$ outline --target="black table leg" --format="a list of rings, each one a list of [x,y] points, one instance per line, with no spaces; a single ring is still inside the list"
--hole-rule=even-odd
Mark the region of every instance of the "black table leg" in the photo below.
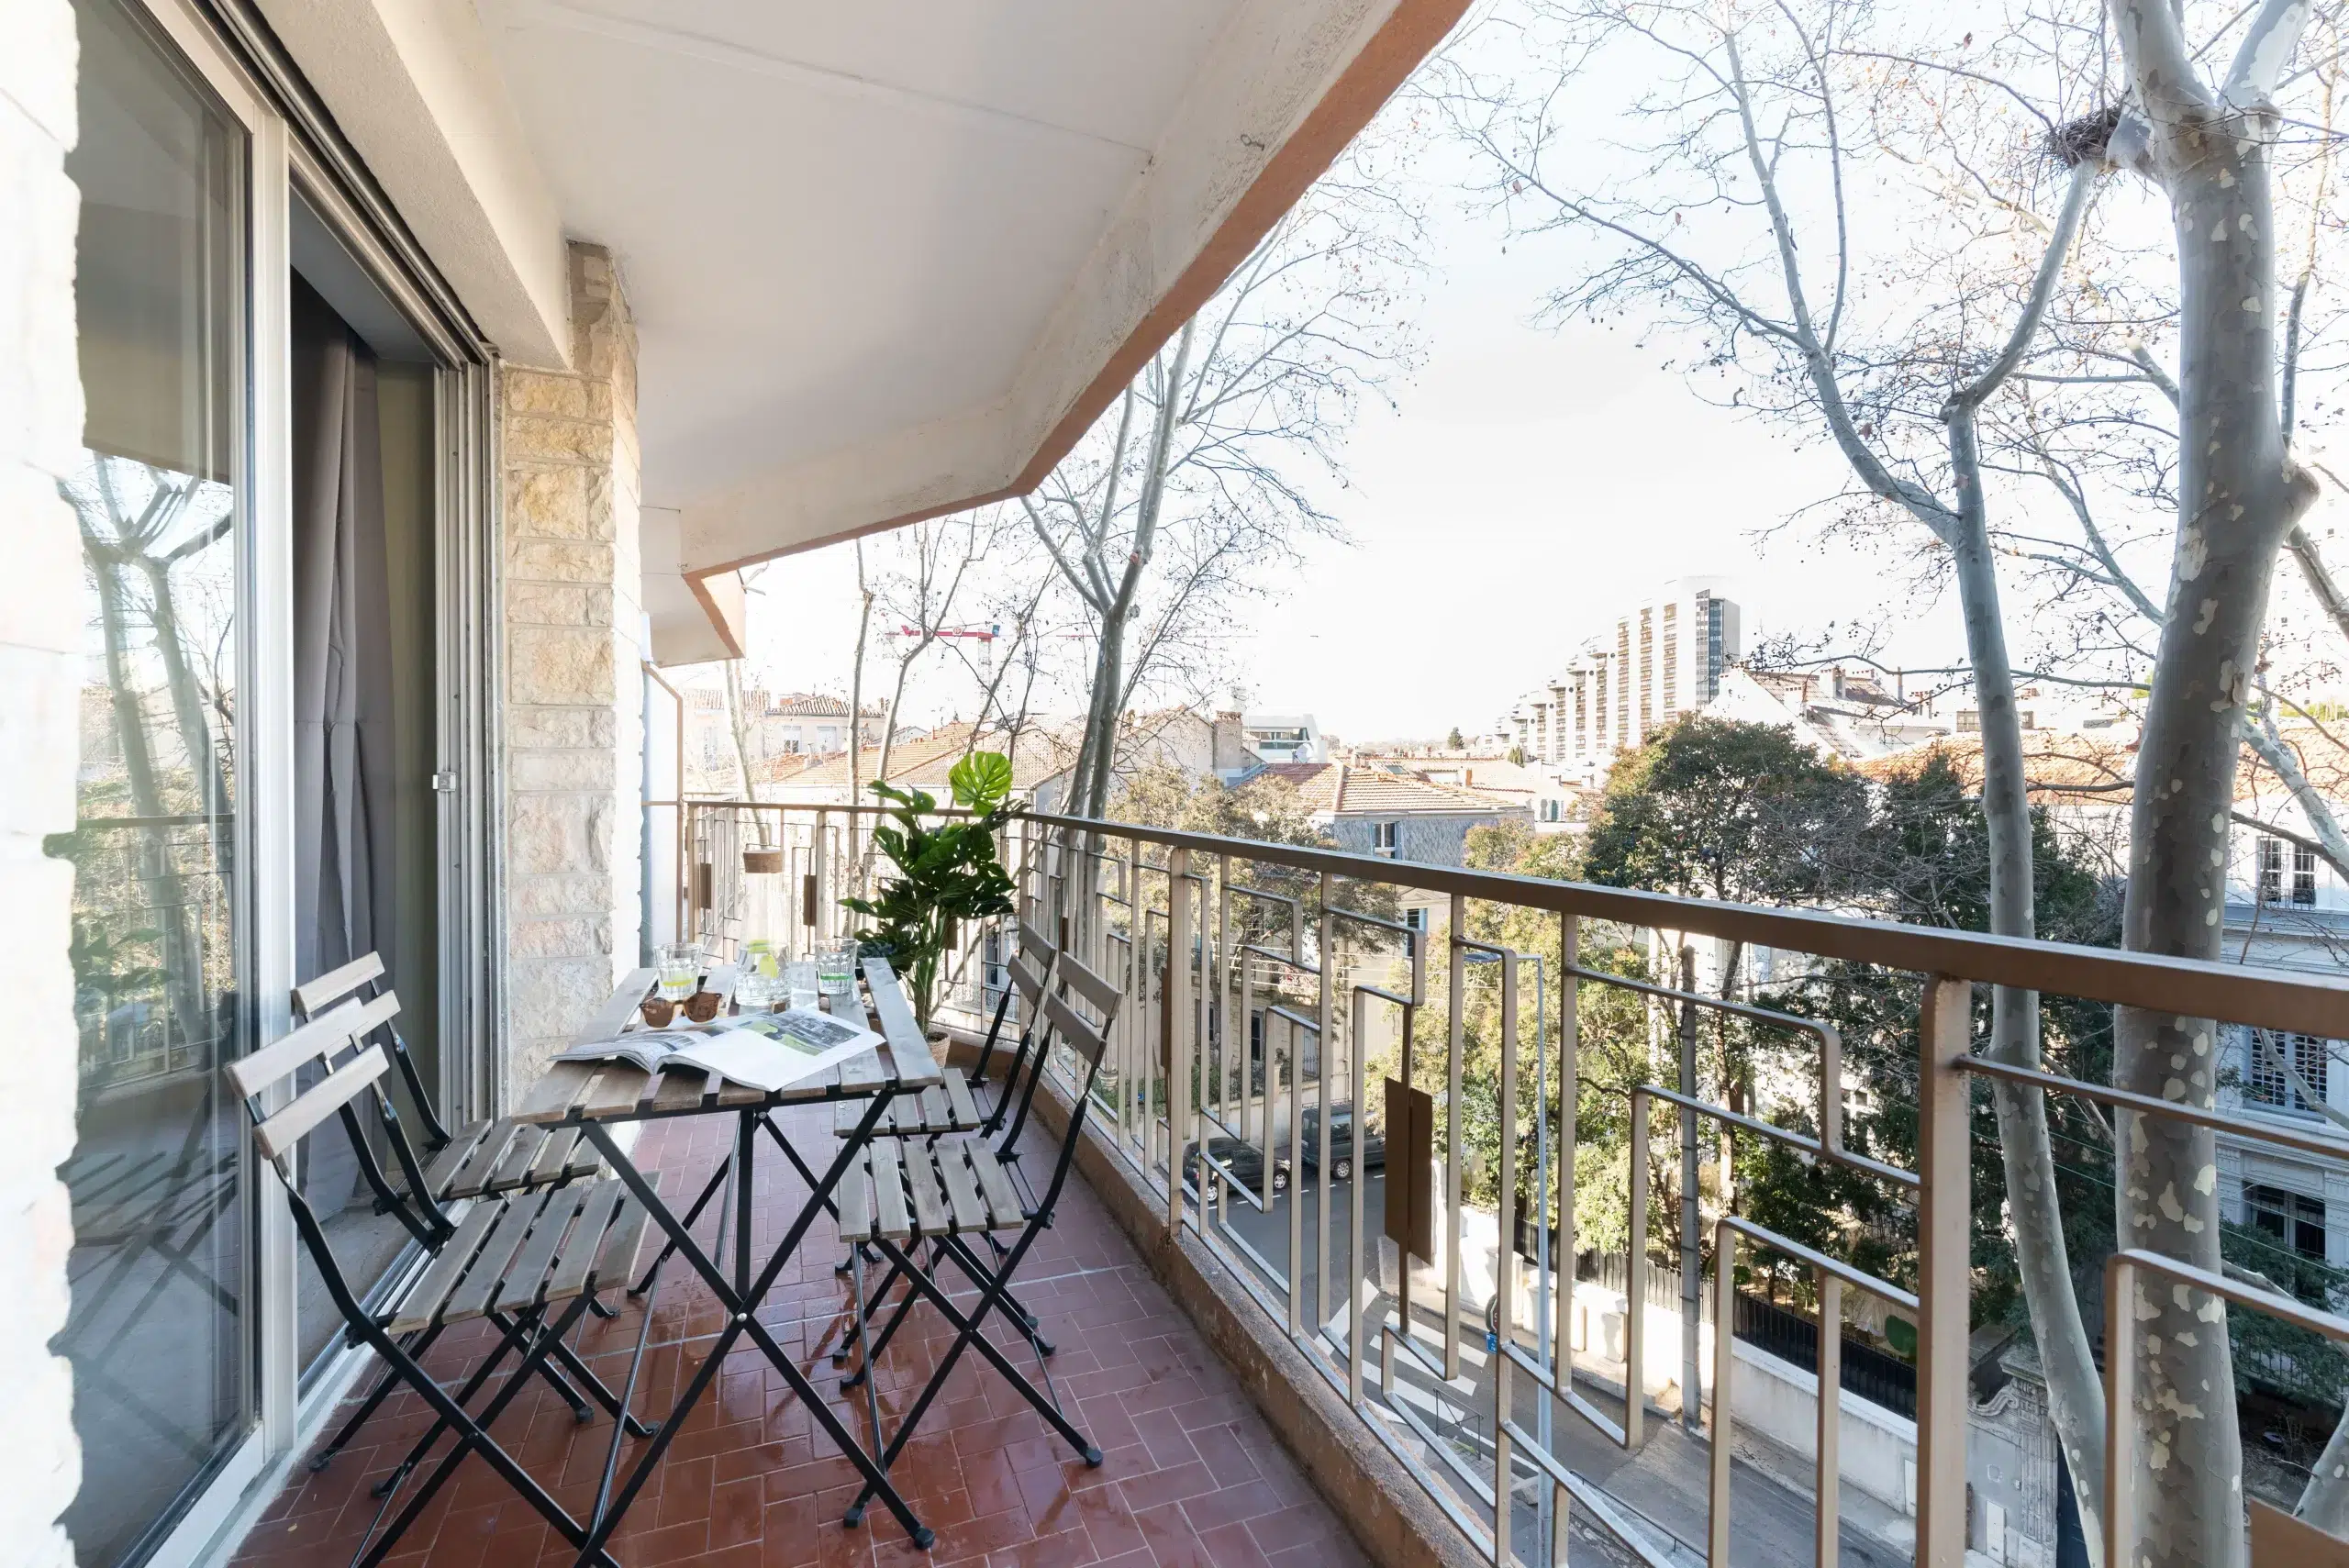
[[[597,1559],[607,1540],[658,1465],[695,1405],[706,1395],[737,1337],[746,1336],[756,1343],[841,1454],[858,1469],[868,1496],[878,1496],[919,1548],[928,1548],[935,1533],[920,1524],[884,1471],[840,1422],[791,1358],[754,1314],[817,1217],[830,1208],[830,1195],[864,1150],[893,1094],[886,1087],[874,1095],[855,1134],[849,1138],[759,1274],[738,1284],[706,1252],[618,1147],[605,1124],[591,1120],[581,1125],[615,1173],[669,1238],[674,1248],[702,1278],[730,1317],[707,1356],[618,1492],[593,1521],[576,1562],[583,1566]],[[750,1216],[747,1149],[755,1132],[752,1112],[745,1114],[737,1134],[738,1241],[748,1241]],[[747,1276],[747,1245],[737,1244],[737,1272]]]

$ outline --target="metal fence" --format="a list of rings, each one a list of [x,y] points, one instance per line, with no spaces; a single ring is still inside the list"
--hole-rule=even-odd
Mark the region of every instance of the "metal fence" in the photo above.
[[[1971,1211],[1972,1106],[1984,1077],[2095,1104],[2126,1139],[2142,1118],[2213,1129],[2337,1163],[2349,1143],[1974,1055],[1971,988],[1985,983],[2327,1037],[2349,1016],[2349,984],[2325,976],[2210,964],[1663,895],[1031,813],[1006,836],[1025,917],[1126,990],[1098,1083],[1096,1133],[1163,1203],[1166,1227],[1197,1235],[1361,1422],[1495,1564],[1559,1561],[1569,1520],[1657,1568],[1695,1549],[1718,1568],[1731,1559],[1731,1336],[1714,1336],[1709,1388],[1698,1351],[1707,1318],[1749,1328],[1818,1376],[1823,1418],[1846,1386],[1899,1409],[1898,1374],[1843,1333],[1845,1300],[1859,1292],[1916,1326],[1907,1398],[1916,1421],[1915,1557],[1932,1568],[1962,1568],[1966,1544]],[[1678,1270],[1652,1266],[1642,1246],[1615,1255],[1624,1296],[1677,1315],[1676,1384],[1712,1470],[1703,1540],[1678,1545],[1570,1460],[1575,1442],[1642,1450],[1658,1391],[1642,1310],[1625,1314],[1621,1347],[1574,1344],[1577,1118],[1550,1110],[1575,1101],[1583,1011],[1610,995],[1649,1009],[1653,1075],[1629,1087],[1629,1235],[1677,1237]],[[1846,1140],[1844,1043],[1831,1023],[1780,1009],[1585,966],[1580,934],[1589,928],[1770,948],[1794,964],[1831,962],[1903,977],[1916,994],[1915,1027],[1895,1043],[1914,1084],[1915,1167],[1888,1164]],[[784,925],[810,937],[839,930],[835,899],[852,881],[887,873],[859,852],[871,808],[694,805],[684,816],[686,921],[714,940],[738,940],[758,919],[743,848],[783,851]],[[1914,1218],[1899,1281],[1872,1273],[1699,1199],[1706,1139],[1761,1141],[1878,1186]],[[1707,1094],[1691,1044],[1704,1018],[1765,1032],[1798,1055],[1814,1095],[1796,1127]],[[1382,1110],[1390,1093],[1434,1124],[1421,1150],[1390,1148],[1386,1171],[1332,1172],[1332,1122],[1346,1114],[1400,1146]],[[1735,1266],[1751,1251],[1808,1276],[1818,1316],[1795,1327],[1734,1291]],[[1822,1418],[1815,1433],[1816,1562],[1828,1568],[1839,1552],[1840,1423]],[[965,932],[952,1007],[983,1016],[998,932]],[[2238,1285],[2227,1303],[2346,1338],[2349,1321]],[[2162,1480],[2142,1468],[2112,1477],[2110,1526],[2128,1535],[2133,1498]],[[1656,1176],[1676,1164],[1675,1225],[1650,1227]],[[1440,1268],[1414,1266],[1428,1233]],[[1564,974],[1554,1008],[1541,982]],[[1260,1157],[1236,1163],[1223,1139]],[[1437,918],[1404,918],[1404,899]]]

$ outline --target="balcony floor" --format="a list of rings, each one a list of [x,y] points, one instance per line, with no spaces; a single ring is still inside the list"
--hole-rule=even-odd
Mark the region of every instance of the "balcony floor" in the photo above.
[[[876,1502],[861,1529],[845,1529],[841,1516],[857,1488],[851,1465],[818,1446],[810,1418],[753,1347],[738,1345],[613,1540],[623,1568],[691,1562],[749,1568],[916,1563],[1114,1564],[1119,1568],[1361,1563],[1361,1553],[1191,1324],[1157,1284],[1083,1180],[1073,1173],[1054,1227],[1032,1249],[1017,1286],[1059,1348],[1052,1365],[1065,1405],[1107,1456],[1097,1471],[1073,1460],[1018,1395],[975,1356],[967,1355],[892,1473],[937,1541],[924,1555]],[[402,1393],[322,1474],[299,1469],[237,1558],[245,1568],[324,1568],[347,1562],[379,1507],[367,1491],[430,1422],[419,1400]],[[477,1458],[462,1465],[389,1560],[402,1568],[486,1568],[571,1562],[572,1551]],[[865,1436],[864,1405],[841,1397],[831,1358],[849,1294],[834,1231],[820,1219],[759,1316],[857,1434]],[[602,1414],[584,1427],[540,1384],[517,1397],[492,1431],[577,1517],[590,1506],[612,1429]],[[723,1320],[714,1299],[681,1262],[664,1271],[636,1409],[650,1421],[663,1414]],[[711,1116],[649,1125],[637,1158],[671,1195],[696,1191],[729,1146],[732,1118]],[[941,1318],[922,1306],[881,1361],[882,1415],[891,1429],[952,1340]],[[757,1248],[771,1248],[806,1199],[806,1185],[763,1140]],[[620,1297],[618,1321],[588,1320],[580,1349],[607,1385],[621,1387],[641,1318],[639,1305]],[[490,1342],[483,1326],[470,1325],[434,1346],[426,1365],[447,1382],[462,1376]],[[833,1151],[829,1107],[788,1113],[782,1125],[811,1166]],[[1030,1170],[1048,1173],[1052,1152],[1031,1128]]]

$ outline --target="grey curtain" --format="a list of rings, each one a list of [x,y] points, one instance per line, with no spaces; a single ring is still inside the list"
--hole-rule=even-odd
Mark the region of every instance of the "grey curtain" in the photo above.
[[[293,286],[294,675],[296,807],[296,974],[306,980],[373,950],[396,979],[393,909],[391,648],[381,449],[374,357],[340,317],[296,277]],[[336,1138],[320,1144],[306,1178],[306,1192],[324,1214],[340,1208],[356,1177],[356,1163]]]

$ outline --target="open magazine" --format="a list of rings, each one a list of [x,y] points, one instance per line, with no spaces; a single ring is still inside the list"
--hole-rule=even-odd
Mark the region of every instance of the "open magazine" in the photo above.
[[[556,1060],[584,1062],[626,1062],[650,1073],[675,1067],[693,1067],[770,1093],[811,1077],[882,1044],[882,1037],[866,1028],[810,1007],[749,1015],[721,1018],[704,1029],[635,1031],[562,1051]]]

